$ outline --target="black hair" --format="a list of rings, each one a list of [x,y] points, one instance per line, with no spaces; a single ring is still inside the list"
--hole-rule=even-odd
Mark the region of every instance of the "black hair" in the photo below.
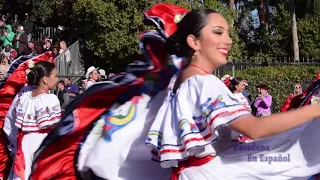
[[[200,32],[207,24],[208,16],[213,13],[219,13],[215,11],[210,9],[204,8],[206,9],[199,9],[193,10],[186,14],[182,19],[177,25],[178,27],[175,33],[169,37],[166,43],[166,47],[167,53],[171,55],[175,55],[181,57],[187,57],[189,58],[193,56],[194,52],[195,51],[191,48],[190,48],[186,40],[189,35],[193,35],[197,38],[200,38]]]
[[[41,79],[46,76],[49,77],[51,73],[55,67],[56,66],[52,63],[45,61],[40,61],[35,65],[27,75],[27,81],[30,85],[39,86],[40,84]]]
[[[230,83],[229,88],[231,92],[233,92],[237,89],[236,86],[239,85],[240,82],[244,80],[241,78],[234,78],[230,80]]]
[[[64,78],[69,80],[70,82],[71,80],[71,78],[69,76],[65,76]]]
[[[268,90],[268,88],[266,84],[260,84],[256,87],[262,89],[269,91]]]
[[[61,85],[65,86],[65,82],[62,80],[61,79],[58,83],[59,84],[63,84]]]

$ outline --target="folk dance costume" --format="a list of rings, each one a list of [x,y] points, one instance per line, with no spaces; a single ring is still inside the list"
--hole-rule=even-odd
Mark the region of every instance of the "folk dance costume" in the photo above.
[[[8,138],[5,133],[3,128],[5,120],[5,118],[14,98],[25,85],[26,83],[26,74],[25,70],[29,69],[28,64],[28,60],[32,60],[35,63],[42,61],[46,61],[53,62],[53,55],[50,51],[45,53],[38,56],[22,56],[12,62],[9,68],[6,79],[0,82],[0,179],[7,179],[13,162],[10,153],[8,149],[8,145],[10,145]],[[24,90],[28,90],[27,86]],[[10,151],[12,149],[9,147]]]
[[[15,125],[18,130],[17,140],[10,143],[13,145],[17,142],[16,147],[15,159],[13,169],[14,173],[12,179],[28,179],[31,172],[31,167],[34,153],[35,153],[41,144],[43,140],[54,125],[58,123],[61,117],[60,103],[57,97],[53,94],[42,94],[35,97],[31,97],[31,91],[25,93],[18,98],[15,104],[11,105],[15,107],[11,110],[16,113],[11,116],[10,122],[15,121]],[[9,136],[12,134],[6,134]]]
[[[141,35],[140,46],[146,61],[141,61],[128,65],[127,74],[113,77],[106,82],[97,83],[68,105],[60,123],[46,138],[36,153],[31,176],[32,180],[53,179],[90,179],[131,180],[170,179],[191,180],[224,179],[305,179],[320,171],[319,143],[314,143],[319,135],[317,128],[320,122],[315,120],[282,134],[243,144],[233,140],[240,134],[228,128],[228,124],[240,117],[250,115],[250,110],[239,103],[222,81],[210,74],[202,76],[198,75],[191,77],[181,84],[180,88],[174,93],[172,89],[177,74],[185,65],[184,58],[170,56],[169,61],[164,49],[165,40],[176,30],[175,20],[180,18],[189,11],[176,6],[165,4],[158,4],[145,13],[147,24],[152,24],[158,27],[157,31],[149,31]],[[259,161],[260,153],[264,158]],[[250,153],[251,161],[247,160]],[[150,161],[151,158],[159,162]]]

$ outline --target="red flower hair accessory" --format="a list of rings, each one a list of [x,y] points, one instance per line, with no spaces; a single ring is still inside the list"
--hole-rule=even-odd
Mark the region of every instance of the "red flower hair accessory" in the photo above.
[[[231,81],[233,78],[233,77],[229,75],[225,75],[221,78],[221,82],[222,80],[224,84],[228,87],[230,86],[231,82]]]
[[[150,24],[155,25],[162,35],[166,38],[170,37],[177,29],[177,23],[179,23],[182,19],[189,11],[188,9],[182,8],[182,7],[170,4],[158,4],[154,6],[149,10],[144,13],[146,24],[152,23]]]

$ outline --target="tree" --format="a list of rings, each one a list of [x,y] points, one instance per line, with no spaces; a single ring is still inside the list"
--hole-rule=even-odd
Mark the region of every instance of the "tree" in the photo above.
[[[291,21],[292,37],[294,53],[294,61],[299,62],[299,46],[298,42],[297,25],[295,11],[295,9],[294,0],[289,0],[290,6],[290,13]]]

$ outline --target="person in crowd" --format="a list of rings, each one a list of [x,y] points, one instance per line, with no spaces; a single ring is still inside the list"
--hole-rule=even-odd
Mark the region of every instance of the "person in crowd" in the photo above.
[[[253,105],[256,109],[256,116],[267,116],[271,115],[272,97],[268,92],[268,87],[264,84],[259,84],[261,85],[257,86],[258,91],[258,95],[255,99],[253,103]]]
[[[7,79],[6,78],[6,71],[0,69],[0,81],[3,80]]]
[[[103,81],[103,80],[107,79],[105,70],[101,69],[98,70],[99,76],[99,81]]]
[[[12,22],[13,31],[15,32],[18,31],[19,23],[18,16],[19,15],[15,14],[14,19]]]
[[[50,40],[46,40],[45,42],[45,46],[44,50],[45,52],[48,51],[52,51],[53,47],[52,46],[52,42]]]
[[[100,68],[94,68],[96,67],[92,66],[90,67],[89,67],[86,73],[86,77],[88,80],[88,82],[86,84],[86,88],[85,88],[86,90],[99,80],[99,74],[97,70]]]
[[[235,99],[241,104],[245,107],[249,109],[251,112],[251,105],[248,100],[243,94],[244,89],[245,91],[247,81],[243,80],[240,77],[236,78],[229,75],[226,75],[221,78],[221,79],[224,83],[229,89],[233,94]],[[250,139],[240,134],[239,137],[238,141],[241,142],[247,142],[251,141]]]
[[[23,25],[25,32],[26,33],[28,38],[28,42],[30,42],[32,39],[33,23],[33,22],[30,18],[29,14],[27,13],[25,13],[25,20],[23,21]]]
[[[68,93],[69,93],[70,99],[71,100],[75,98],[79,93],[79,91],[78,87],[74,84],[72,84],[71,79],[70,77],[66,76],[65,78],[64,76],[65,88]]]
[[[27,48],[28,44],[28,39],[27,35],[24,30],[24,27],[22,26],[18,26],[17,30],[17,34],[16,37],[13,42],[15,46],[15,48],[17,51],[17,52],[19,55]]]
[[[43,61],[38,63],[32,68],[30,70],[27,75],[27,82],[31,85],[35,87],[32,91],[27,92],[21,95],[13,105],[12,111],[16,113],[11,117],[10,121],[15,122],[15,125],[18,130],[18,135],[15,142],[11,142],[11,146],[16,146],[16,152],[11,152],[15,154],[13,170],[13,179],[29,179],[29,175],[31,174],[31,167],[33,160],[33,154],[37,151],[43,140],[55,125],[60,121],[61,115],[61,111],[59,99],[53,94],[49,94],[49,90],[55,90],[58,79],[54,63]],[[10,137],[11,133],[6,135]]]
[[[43,49],[47,49],[46,48],[45,42],[48,40],[50,40],[47,34],[46,34],[42,36],[41,41],[40,40],[42,47],[43,45]]]
[[[242,93],[245,89],[245,82],[244,80],[240,78],[231,77],[226,79],[231,82],[229,82],[227,87],[228,87],[233,94],[236,99],[237,99],[239,103],[251,110],[251,107],[247,99]],[[224,82],[226,81],[225,79]]]
[[[249,103],[250,105],[252,101],[252,96],[248,89],[249,85],[248,80],[246,79],[243,80],[245,87],[245,88],[242,92],[242,93],[247,99]]]
[[[60,102],[61,109],[65,109],[65,108],[68,104],[70,100],[70,97],[68,92],[66,91],[65,86],[65,82],[62,80],[60,80],[57,85],[58,87],[57,95]]]
[[[299,95],[303,93],[302,85],[300,83],[296,83],[298,84],[295,84],[294,88],[294,92],[293,95],[295,96]]]
[[[88,81],[87,79],[83,80],[82,79],[79,89],[79,94],[83,94],[85,90],[86,86],[86,85]]]
[[[113,73],[109,73],[108,76],[108,78],[110,78],[116,75]]]
[[[8,57],[3,55],[2,57],[1,55],[1,59],[0,70],[1,70],[5,72],[7,72],[8,71],[10,66],[9,63]]]
[[[41,46],[41,42],[37,41],[35,41],[35,50],[37,55],[44,53],[45,51],[42,45]]]
[[[12,48],[13,44],[12,42],[13,40],[15,35],[13,31],[12,32],[12,28],[11,25],[7,24],[9,25],[6,25],[4,34],[1,38],[0,40],[3,42],[3,47],[7,47],[5,46],[10,45]]]
[[[31,41],[30,41],[29,40],[28,47],[24,49],[24,51],[20,54],[23,55],[29,55],[33,54],[33,55],[37,54],[35,47],[35,42]]]
[[[64,53],[65,53],[66,62],[67,62],[68,64],[71,59],[71,54],[69,50],[65,41],[60,41],[59,45],[60,47],[60,49],[59,54]]]
[[[1,19],[0,20],[0,36],[1,38],[4,34],[5,30],[4,28],[6,27],[6,23]],[[3,43],[1,40],[1,45]],[[1,16],[1,15],[0,14],[0,16]],[[0,48],[1,48],[1,47],[0,46]]]
[[[53,46],[52,51],[54,55],[54,59],[55,58],[59,55],[59,51],[57,46]]]
[[[17,58],[18,55],[16,50],[11,47],[11,45],[7,45],[1,52],[1,56],[5,56],[9,58],[7,59],[10,61],[12,61]]]
[[[52,52],[54,56],[55,59],[58,55],[59,57],[59,50],[58,46],[53,46],[52,48]]]

